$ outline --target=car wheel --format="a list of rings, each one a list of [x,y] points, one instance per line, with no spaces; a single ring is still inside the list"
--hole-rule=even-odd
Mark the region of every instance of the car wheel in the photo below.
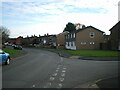
[[[6,63],[4,64],[9,65],[10,63],[10,58],[7,58]]]

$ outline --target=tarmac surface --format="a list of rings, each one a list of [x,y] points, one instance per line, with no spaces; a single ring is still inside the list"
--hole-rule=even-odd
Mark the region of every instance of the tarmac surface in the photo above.
[[[3,87],[6,88],[16,87],[21,88],[21,87],[24,88],[24,87],[31,88],[35,87],[36,88],[43,88],[43,86],[52,88],[52,87],[56,88],[58,84],[58,87],[67,88],[78,88],[81,90],[81,88],[100,88],[98,89],[107,88],[119,88],[119,78],[118,80],[120,70],[116,70],[120,68],[116,65],[119,65],[119,60],[118,62],[117,58],[115,62],[113,59],[109,58],[108,63],[106,60],[100,61],[100,58],[96,60],[95,58],[90,59],[90,57],[72,56],[66,53],[62,52],[51,51],[57,53],[57,54],[56,54],[48,52],[50,51],[49,49],[49,51],[33,49],[25,49],[21,55],[13,57],[14,60],[13,61],[10,66],[3,66]],[[51,77],[50,78],[50,80],[53,80],[52,82],[54,81],[53,85],[54,86],[50,86],[51,83],[48,83],[48,80],[52,73],[55,75],[57,80],[61,80],[59,81],[54,80],[56,78]],[[67,74],[65,76],[65,80],[58,77],[65,74],[61,74],[63,73]],[[60,72],[56,74],[56,73],[54,73],[56,67],[57,67],[56,72],[59,67]],[[63,83],[61,84],[58,82],[62,81]],[[58,56],[56,55],[58,54],[60,56]],[[30,82],[31,80],[32,82],[32,83]],[[80,59],[83,58],[85,59]],[[65,69],[66,71],[63,70]]]

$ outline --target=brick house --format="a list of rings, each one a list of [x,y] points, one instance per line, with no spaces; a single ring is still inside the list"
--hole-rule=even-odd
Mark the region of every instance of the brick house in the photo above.
[[[18,44],[21,45],[22,43],[23,38],[24,37],[20,36],[17,38],[10,38],[8,41],[8,43],[14,44]]]
[[[22,44],[22,42],[23,38],[24,37],[20,36],[15,40],[15,44],[23,45]]]
[[[57,43],[57,47],[55,48],[60,49],[65,49],[65,35],[69,33],[69,32],[66,31],[61,33],[57,35],[56,34]]]
[[[10,38],[8,41],[8,43],[15,44],[16,38]]]
[[[65,34],[65,38],[66,46],[65,44],[66,49],[76,50],[91,49],[100,49],[100,43],[103,43],[104,41],[104,32],[92,26],[87,26],[89,27],[85,27],[81,29],[75,31],[67,34],[66,36]]]
[[[111,50],[120,50],[120,21],[109,30],[110,32],[110,38]]]

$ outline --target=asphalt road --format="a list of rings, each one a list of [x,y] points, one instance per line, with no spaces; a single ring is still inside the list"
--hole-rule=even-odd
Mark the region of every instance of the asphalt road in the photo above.
[[[35,49],[23,49],[29,53],[27,54],[19,57],[12,60],[11,64],[6,66],[7,65],[3,65],[2,70],[3,73],[2,74],[3,81],[2,82],[3,88],[73,88],[78,86],[82,88],[86,88],[89,84],[97,80],[114,77],[118,76],[118,61],[96,61],[88,60],[72,59],[64,58],[59,56],[55,53],[54,53],[47,51]]]

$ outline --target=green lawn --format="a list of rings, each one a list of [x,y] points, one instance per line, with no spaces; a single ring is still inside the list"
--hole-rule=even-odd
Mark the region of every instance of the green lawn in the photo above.
[[[120,56],[120,52],[116,51],[104,50],[58,50],[61,51],[66,52],[72,55],[85,56],[99,57],[116,57]]]
[[[14,56],[20,54],[22,51],[21,50],[9,49],[6,48],[4,49],[3,50],[8,53],[12,56]]]

